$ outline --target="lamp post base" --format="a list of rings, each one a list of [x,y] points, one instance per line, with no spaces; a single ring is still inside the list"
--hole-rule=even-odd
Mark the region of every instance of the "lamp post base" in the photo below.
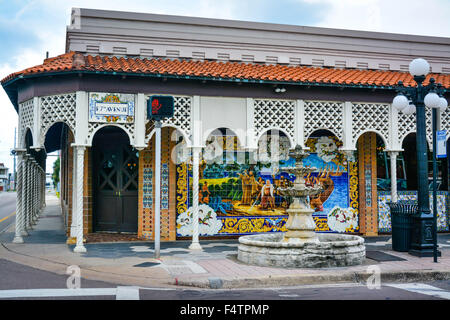
[[[409,250],[408,254],[418,257],[434,257],[433,251],[432,247],[431,249],[427,249],[421,250],[413,249]],[[441,257],[441,251],[438,250],[437,253],[437,257]]]

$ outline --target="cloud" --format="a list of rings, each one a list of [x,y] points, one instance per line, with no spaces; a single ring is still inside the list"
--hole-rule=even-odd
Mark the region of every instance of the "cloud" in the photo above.
[[[325,6],[329,9],[324,11],[319,22],[314,26],[333,28],[382,32],[419,35],[450,37],[450,8],[448,0],[434,0],[422,1],[400,0],[393,1],[387,0],[302,0],[308,3],[315,4],[320,4]]]

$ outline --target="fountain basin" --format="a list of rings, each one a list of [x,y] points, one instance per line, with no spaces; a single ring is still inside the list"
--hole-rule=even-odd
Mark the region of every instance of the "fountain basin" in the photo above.
[[[311,268],[340,267],[356,265],[362,264],[365,259],[365,252],[364,239],[360,236],[341,234],[318,234],[319,243],[310,242],[298,243],[282,242],[284,233],[276,233],[274,234],[262,234],[243,236],[239,238],[238,254],[238,260],[247,264],[261,266],[295,268]]]

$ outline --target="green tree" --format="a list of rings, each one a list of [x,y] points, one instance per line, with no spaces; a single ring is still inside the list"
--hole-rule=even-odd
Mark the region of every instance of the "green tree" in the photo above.
[[[60,159],[59,156],[55,162],[54,161],[53,168],[53,172],[52,176],[54,187],[56,188],[57,184],[58,186],[59,181],[60,163]]]

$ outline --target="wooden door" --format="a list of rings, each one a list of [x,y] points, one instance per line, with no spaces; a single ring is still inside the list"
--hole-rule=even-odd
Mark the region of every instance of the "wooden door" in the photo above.
[[[111,128],[106,127],[97,133],[93,143],[93,186],[94,196],[93,200],[94,216],[94,231],[119,232],[136,233],[138,224],[138,154],[137,150],[130,146],[127,135],[121,130],[113,127]]]

